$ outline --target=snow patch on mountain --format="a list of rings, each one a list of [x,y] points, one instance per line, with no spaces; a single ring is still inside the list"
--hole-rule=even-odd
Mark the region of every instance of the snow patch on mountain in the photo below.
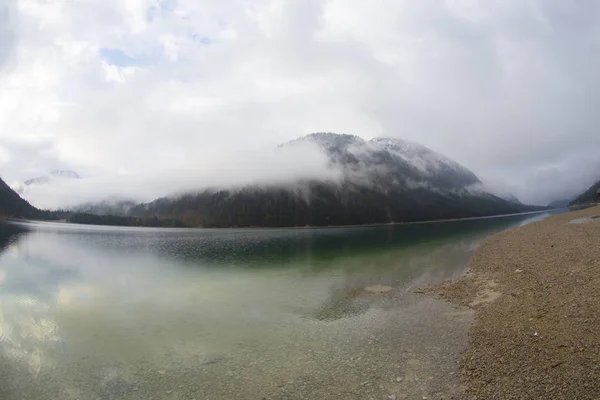
[[[456,162],[420,144],[396,138],[386,137],[379,137],[366,141],[357,136],[345,134],[325,133],[314,133],[295,140],[283,146],[307,142],[317,144],[319,148],[326,153],[333,167],[341,169],[346,179],[362,185],[379,187],[393,185],[412,189],[416,187],[449,190],[461,189],[481,181],[470,171]]]
[[[77,172],[70,170],[52,170],[50,173],[51,176],[56,177],[62,178],[77,179],[81,179],[81,177]]]
[[[396,138],[382,137],[376,137],[368,142],[378,148],[389,152],[392,154],[402,158],[410,164],[424,173],[429,174],[448,168],[460,172],[467,170],[456,162],[420,144]]]
[[[25,185],[27,186],[34,185],[46,184],[49,183],[50,179],[48,176],[41,176],[39,177],[33,178],[25,181],[24,184]]]
[[[81,179],[81,176],[74,171],[70,170],[61,170],[55,169],[37,177],[29,179],[21,183],[16,183],[12,185],[12,189],[21,195],[25,194],[28,188],[39,186],[43,186],[50,185],[57,180],[61,180]]]
[[[51,180],[55,178],[62,179],[81,179],[80,175],[74,171],[70,170],[51,170],[48,174],[42,175],[25,181],[24,185],[28,186],[38,184],[48,184]]]

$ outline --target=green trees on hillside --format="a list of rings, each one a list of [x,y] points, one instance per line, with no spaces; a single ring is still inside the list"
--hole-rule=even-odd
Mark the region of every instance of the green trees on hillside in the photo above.
[[[160,219],[157,217],[144,218],[134,217],[125,217],[109,215],[103,215],[101,216],[92,214],[80,213],[72,213],[66,217],[68,222],[82,224],[98,225],[121,226],[153,227],[187,227],[184,223],[178,220],[172,219]]]
[[[466,194],[444,193],[423,189],[415,189],[409,192],[398,190],[385,192],[371,188],[349,184],[339,186],[318,182],[308,185],[307,189],[302,191],[280,187],[249,187],[234,191],[205,192],[195,195],[187,195],[177,199],[160,199],[152,203],[135,207],[131,211],[132,215],[148,218],[155,216],[180,220],[191,226],[218,227],[265,227],[351,225],[429,220],[469,217],[521,212],[519,206],[493,196],[478,196]]]

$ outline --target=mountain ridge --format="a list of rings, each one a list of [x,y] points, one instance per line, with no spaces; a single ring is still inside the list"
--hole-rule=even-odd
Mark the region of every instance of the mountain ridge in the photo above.
[[[46,175],[42,175],[34,178],[29,179],[23,182],[24,186],[29,186],[39,184],[48,184],[51,180],[55,178],[64,179],[81,179],[81,176],[77,172],[70,170],[64,170],[54,169],[49,171]]]

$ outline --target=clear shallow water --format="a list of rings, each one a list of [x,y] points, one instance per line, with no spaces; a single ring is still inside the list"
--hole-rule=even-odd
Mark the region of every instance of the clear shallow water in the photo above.
[[[461,274],[478,242],[490,233],[539,219],[540,215],[424,224],[316,229],[159,230],[78,226],[48,223],[0,225],[0,399],[92,399],[349,398],[385,398],[389,396],[441,396],[457,384],[453,371],[466,340],[471,314],[453,309],[445,303],[412,294],[417,288]],[[363,289],[373,285],[391,286],[392,291],[376,295]]]

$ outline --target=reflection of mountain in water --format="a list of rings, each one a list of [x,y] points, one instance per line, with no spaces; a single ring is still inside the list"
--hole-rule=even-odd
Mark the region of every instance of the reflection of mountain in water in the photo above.
[[[18,225],[7,223],[0,221],[0,254],[9,246],[14,243],[24,234],[28,232],[28,230]]]
[[[154,236],[146,236],[141,240],[129,244],[129,251],[150,251],[187,262],[193,263],[202,262],[206,267],[223,265],[264,268],[274,268],[296,263],[302,263],[316,269],[330,269],[333,261],[346,258],[373,257],[392,248],[408,247],[463,237],[471,237],[501,230],[518,224],[526,217],[522,216],[456,221],[450,222],[343,228],[315,229],[286,229],[264,230],[260,229],[220,230],[189,230]],[[124,236],[130,234],[123,232]]]
[[[46,398],[50,396],[57,399],[45,388],[41,388],[33,377],[39,375],[42,362],[42,351],[39,345],[39,338],[47,339],[45,333],[48,329],[46,321],[33,314],[32,309],[39,304],[25,292],[23,296],[5,288],[12,285],[13,273],[19,265],[11,265],[10,261],[0,267],[0,317],[0,365],[3,365],[0,369],[0,399],[33,398]],[[0,259],[11,245],[15,244],[28,234],[29,230],[21,226],[0,221]]]

